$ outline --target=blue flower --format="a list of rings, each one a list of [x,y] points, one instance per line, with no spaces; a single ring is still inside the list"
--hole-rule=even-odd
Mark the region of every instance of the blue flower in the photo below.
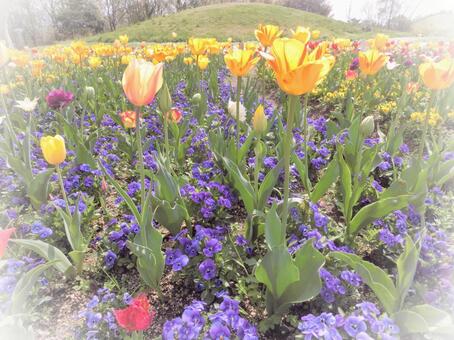
[[[344,324],[344,329],[347,333],[349,335],[353,337],[354,337],[359,333],[364,332],[367,330],[367,326],[362,317],[352,315],[352,316],[347,317]]]
[[[110,269],[114,266],[117,259],[117,255],[111,250],[108,250],[106,254],[105,253],[104,261],[107,268]]]
[[[219,241],[219,240],[215,238],[210,238],[205,244],[205,246],[203,250],[204,255],[208,257],[213,257],[214,255],[222,250],[222,245]]]
[[[219,322],[214,322],[216,323],[213,323],[209,330],[210,339],[214,339],[218,340],[222,339],[227,340],[230,338],[230,331],[228,327]]]
[[[199,266],[199,271],[205,280],[209,280],[213,279],[216,275],[216,267],[215,263],[212,259],[208,258],[203,261]]]

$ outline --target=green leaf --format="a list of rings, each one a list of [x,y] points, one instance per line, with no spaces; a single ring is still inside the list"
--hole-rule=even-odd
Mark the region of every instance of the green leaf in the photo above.
[[[45,271],[54,266],[57,261],[47,262],[48,263],[41,264],[34,268],[29,271],[23,275],[16,285],[11,298],[11,312],[14,314],[20,313],[26,311],[27,303],[27,299],[32,290],[32,289],[36,282],[42,275]]]
[[[162,236],[159,231],[150,225],[151,226],[141,226],[141,229],[134,239],[134,242],[128,241],[127,242],[128,247],[137,258],[137,268],[141,277],[147,285],[153,288],[158,289],[161,277],[164,271],[164,257],[161,250],[162,242]]]
[[[286,247],[281,246],[274,248],[266,254],[262,260],[258,265],[255,272],[255,275],[258,281],[262,283],[268,288],[274,299],[278,299],[284,293],[288,286],[299,279],[299,272],[290,255]]]
[[[106,176],[109,183],[113,185],[117,191],[121,196],[124,200],[128,206],[129,209],[134,216],[136,220],[137,221],[141,221],[141,215],[138,210],[137,207],[131,198],[127,193],[113,177],[112,178],[101,163],[100,167]]]
[[[315,186],[310,196],[311,202],[315,203],[327,192],[329,188],[336,180],[339,175],[339,164],[337,159],[337,155],[334,155],[333,159],[329,163],[324,173],[319,180]]]
[[[264,207],[276,184],[283,164],[283,160],[281,160],[273,169],[268,172],[260,186],[258,193],[257,209],[263,211]]]
[[[392,316],[394,320],[400,329],[400,334],[403,335],[418,333],[426,333],[431,335],[432,337],[437,335],[444,339],[447,339],[451,337],[454,331],[454,327],[452,319],[450,315],[444,311],[427,304],[417,305],[405,310],[399,311]]]
[[[153,199],[154,202],[153,207],[156,207],[154,218],[157,221],[174,235],[178,233],[181,229],[181,226],[184,220],[188,217],[188,213],[185,207],[179,204],[172,205],[167,201],[161,201],[157,199]]]
[[[232,161],[226,157],[222,157],[225,166],[229,174],[232,178],[234,187],[238,191],[248,213],[251,215],[254,210],[254,191],[252,186],[248,180],[244,177],[236,164]]]
[[[64,274],[68,273],[72,268],[71,263],[61,250],[53,246],[48,243],[38,240],[24,239],[10,239],[10,241],[30,250],[36,253],[48,261],[51,262],[59,261],[55,263],[55,268]]]
[[[157,196],[161,199],[166,201],[173,202],[179,198],[179,190],[178,185],[174,179],[172,175],[170,170],[166,166],[164,160],[157,156],[156,161],[158,168],[158,170],[155,175],[157,182],[156,190]]]
[[[277,213],[277,205],[273,204],[272,208],[270,210],[266,215],[265,224],[265,236],[267,244],[270,249],[285,246],[285,238],[286,232]]]
[[[361,228],[377,219],[387,215],[392,212],[403,208],[408,206],[409,200],[413,197],[410,195],[400,195],[402,196],[393,197],[382,199],[361,208],[351,221],[349,227],[349,235],[356,235]]]
[[[49,182],[50,178],[54,172],[54,169],[48,169],[48,170],[38,173],[32,180],[27,187],[27,193],[30,199],[35,210],[39,210],[42,204],[47,202],[48,198],[48,192]]]
[[[296,252],[295,263],[299,270],[299,280],[293,283],[287,288],[282,297],[278,299],[276,308],[277,312],[285,312],[290,304],[299,303],[310,300],[311,299],[318,295],[322,287],[322,284],[319,273],[320,268],[324,265],[325,259],[323,255],[313,247],[314,240],[312,239],[305,242],[303,246]]]
[[[395,312],[398,307],[397,303],[398,301],[398,292],[393,282],[386,272],[377,266],[367,261],[362,260],[358,255],[340,252],[333,252],[329,255],[345,263],[360,275],[363,280],[375,293],[389,315]]]
[[[352,194],[352,185],[351,172],[349,167],[345,161],[343,155],[343,147],[338,143],[337,157],[339,169],[339,173],[341,182],[341,189],[344,200],[342,201],[344,202],[343,213],[347,221],[350,219],[351,212],[351,208],[349,204]]]
[[[405,248],[403,252],[399,257],[396,262],[398,272],[397,279],[397,286],[398,294],[400,301],[399,307],[402,308],[404,301],[410,287],[413,282],[414,277],[416,270],[419,257],[419,251],[410,236],[407,235],[405,244]]]

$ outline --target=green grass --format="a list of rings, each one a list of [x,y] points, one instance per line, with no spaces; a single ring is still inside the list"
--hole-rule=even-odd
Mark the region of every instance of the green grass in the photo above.
[[[240,4],[236,3],[206,6],[187,10],[171,15],[154,18],[134,25],[118,28],[116,31],[88,37],[87,42],[111,42],[121,34],[127,34],[131,41],[142,41],[165,42],[173,41],[171,33],[175,31],[178,35],[177,41],[185,41],[192,36],[203,37],[213,37],[222,41],[230,37],[236,41],[245,41],[254,40],[254,30],[259,23],[276,24],[287,30],[300,25],[320,30],[323,37],[364,38],[372,35],[375,33],[362,31],[360,27],[308,12],[275,5],[259,4]]]

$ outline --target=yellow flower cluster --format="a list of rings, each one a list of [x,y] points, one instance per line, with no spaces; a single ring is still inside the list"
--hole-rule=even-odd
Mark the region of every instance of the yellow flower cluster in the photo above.
[[[378,105],[378,110],[382,113],[388,113],[392,111],[392,110],[396,108],[397,104],[395,101],[387,101],[389,102],[382,103]]]
[[[438,125],[441,121],[441,117],[438,112],[437,112],[433,110],[429,113],[428,122],[429,125],[434,127]],[[410,117],[412,121],[414,121],[418,123],[423,123],[425,122],[427,113],[425,112],[413,112]]]

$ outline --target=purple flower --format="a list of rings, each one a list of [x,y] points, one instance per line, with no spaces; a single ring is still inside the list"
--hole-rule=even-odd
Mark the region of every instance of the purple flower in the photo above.
[[[222,339],[229,339],[230,337],[230,332],[229,328],[225,326],[220,322],[216,322],[214,323],[213,323],[209,330],[210,339],[217,339],[215,340]]]
[[[205,260],[199,265],[199,271],[205,280],[209,280],[213,279],[216,275],[216,267],[215,262],[211,259],[209,258]]]
[[[349,335],[353,337],[354,337],[359,333],[364,332],[367,330],[367,326],[362,317],[355,316],[351,315],[353,316],[350,316],[345,320],[344,329],[347,333]]]
[[[205,246],[203,250],[204,255],[208,257],[213,257],[214,255],[222,250],[222,245],[219,241],[219,240],[215,238],[210,238],[205,244]]]
[[[108,250],[106,254],[105,253],[104,261],[107,268],[109,269],[113,267],[117,259],[117,255],[111,250]]]
[[[371,186],[379,192],[382,192],[383,191],[383,187],[375,180],[373,180],[371,185],[373,185]]]
[[[188,264],[189,260],[188,256],[183,254],[182,254],[175,259],[172,264],[172,270],[175,271],[179,271]]]
[[[347,282],[353,286],[358,287],[361,283],[362,281],[360,276],[352,271],[345,270],[341,272],[341,275],[340,275],[343,280]]]
[[[73,101],[74,97],[74,95],[69,91],[65,91],[62,89],[54,89],[50,91],[46,97],[46,101],[49,107],[53,109],[61,109],[67,106]]]

